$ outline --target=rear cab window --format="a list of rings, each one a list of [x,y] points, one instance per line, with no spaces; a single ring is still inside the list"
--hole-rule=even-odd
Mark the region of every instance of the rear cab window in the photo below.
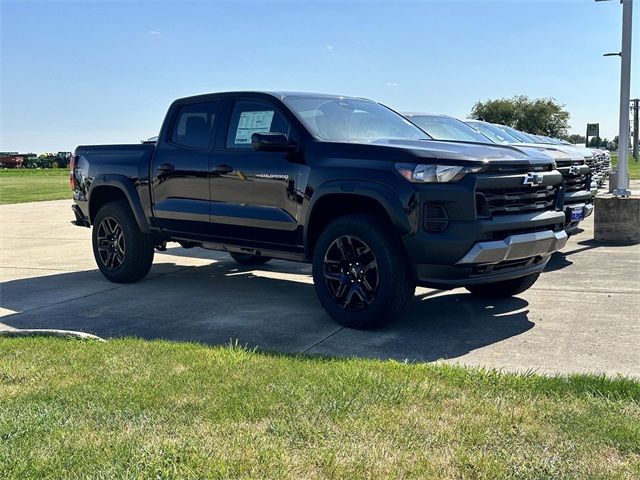
[[[237,149],[246,149],[251,148],[251,137],[253,133],[281,133],[290,137],[290,125],[286,118],[270,103],[262,101],[236,101],[230,120],[226,143],[226,148]]]
[[[211,137],[219,107],[218,101],[187,104],[180,107],[176,115],[170,140],[170,142],[176,145],[185,147],[202,149],[203,148],[209,148]]]

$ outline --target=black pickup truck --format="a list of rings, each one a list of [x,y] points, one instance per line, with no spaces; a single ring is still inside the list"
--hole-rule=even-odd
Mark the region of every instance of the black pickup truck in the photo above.
[[[469,120],[465,123],[449,116],[420,113],[408,113],[404,116],[415,124],[436,140],[459,141],[468,141],[495,144],[509,144],[510,140],[512,146],[526,152],[537,151],[549,156],[556,162],[557,169],[563,175],[565,195],[564,201],[565,215],[565,231],[569,234],[577,232],[579,222],[593,213],[594,192],[591,188],[591,176],[584,157],[572,147],[563,145],[549,144],[531,144],[525,145],[518,141],[506,132],[489,123],[476,120]]]
[[[533,286],[552,253],[565,245],[562,177],[549,157],[530,155],[512,147],[427,140],[425,133],[390,108],[366,99],[301,93],[235,92],[203,95],[177,100],[170,107],[156,142],[137,145],[79,146],[72,157],[71,177],[76,225],[92,226],[93,249],[99,269],[106,278],[117,283],[141,280],[150,270],[155,249],[163,250],[169,240],[188,247],[225,250],[242,265],[260,265],[274,258],[312,263],[317,298],[332,318],[349,327],[368,328],[398,316],[418,285],[445,289],[464,287],[476,295],[512,296]]]

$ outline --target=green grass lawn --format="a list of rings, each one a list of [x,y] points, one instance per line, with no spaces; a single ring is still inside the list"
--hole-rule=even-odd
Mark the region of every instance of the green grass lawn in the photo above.
[[[631,179],[640,179],[640,161],[636,163],[630,154],[628,160],[628,164],[630,176]],[[611,161],[613,169],[617,166],[618,160],[618,155],[612,155]]]
[[[262,354],[236,347],[213,348],[195,344],[132,340],[115,340],[104,343],[42,338],[22,339],[0,339],[0,478],[374,478],[638,478],[640,474],[640,384],[630,380],[583,376],[564,378],[506,374],[455,367],[352,359],[345,360]]]
[[[66,199],[71,199],[71,192],[69,184],[69,169],[0,169],[0,204],[16,203],[49,200]]]

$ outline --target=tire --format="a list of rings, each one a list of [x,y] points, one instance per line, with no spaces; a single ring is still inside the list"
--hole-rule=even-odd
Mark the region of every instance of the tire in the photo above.
[[[473,294],[479,296],[493,298],[507,298],[524,292],[534,285],[541,273],[534,273],[519,278],[486,284],[467,286],[466,289]]]
[[[313,276],[316,293],[320,302],[329,315],[342,326],[358,329],[367,329],[383,325],[399,316],[415,289],[412,271],[399,238],[392,234],[388,224],[375,215],[347,215],[337,219],[328,225],[321,234],[315,246],[313,256]]]
[[[154,254],[154,243],[151,235],[143,234],[140,230],[128,203],[124,201],[118,201],[105,204],[96,215],[92,231],[92,240],[94,256],[99,269],[105,278],[112,282],[119,283],[127,283],[139,281],[146,276],[152,265]]]
[[[239,264],[245,266],[257,266],[262,265],[268,262],[272,258],[259,255],[248,254],[236,252],[229,252],[230,256]]]

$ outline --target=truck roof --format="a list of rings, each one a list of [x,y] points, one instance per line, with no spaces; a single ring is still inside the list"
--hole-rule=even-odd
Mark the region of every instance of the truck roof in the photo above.
[[[420,112],[400,112],[404,117],[410,116],[408,117],[417,116],[437,117],[446,118],[453,118],[457,120],[458,119],[449,115],[436,113]]]
[[[245,90],[247,91],[238,91],[216,92],[209,93],[179,98],[175,101],[180,101],[200,99],[205,99],[210,97],[229,96],[256,95],[260,95],[271,96],[282,100],[287,97],[298,97],[337,99],[355,99],[369,101],[374,101],[363,97],[357,97],[333,94],[307,92],[279,91]]]

